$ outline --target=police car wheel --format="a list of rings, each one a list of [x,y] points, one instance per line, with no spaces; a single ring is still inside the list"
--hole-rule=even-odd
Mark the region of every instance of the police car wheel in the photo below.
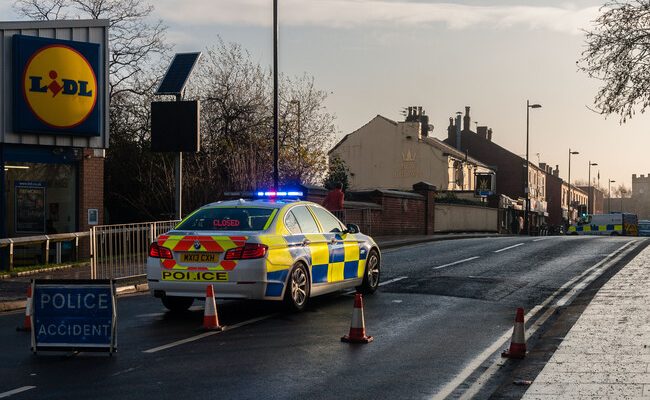
[[[193,305],[194,299],[190,297],[163,296],[162,301],[163,305],[169,310],[173,312],[183,312],[187,310]]]
[[[301,311],[305,309],[309,300],[310,288],[310,279],[306,268],[302,263],[298,263],[293,268],[290,273],[287,287],[285,291],[285,302],[291,311]]]
[[[362,284],[356,289],[364,294],[370,294],[374,293],[377,289],[379,285],[380,275],[380,259],[378,254],[376,250],[371,250],[368,255],[364,277]]]

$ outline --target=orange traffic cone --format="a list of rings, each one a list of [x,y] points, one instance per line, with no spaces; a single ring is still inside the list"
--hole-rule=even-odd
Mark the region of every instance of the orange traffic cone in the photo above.
[[[25,311],[25,316],[23,322],[23,326],[16,329],[22,331],[27,331],[27,332],[31,331],[31,325],[32,303],[32,286],[30,283],[27,290],[27,295]]]
[[[206,330],[221,330],[223,329],[219,324],[214,293],[212,285],[208,285],[206,289],[206,296],[204,312],[203,327]]]
[[[511,343],[509,350],[503,352],[502,357],[522,359],[526,356],[526,343],[524,327],[524,308],[517,308],[516,315],[513,332]]]
[[[363,305],[362,294],[356,292],[353,311],[349,333],[341,338],[341,342],[354,343],[368,343],[373,340],[373,336],[366,336],[363,309]]]

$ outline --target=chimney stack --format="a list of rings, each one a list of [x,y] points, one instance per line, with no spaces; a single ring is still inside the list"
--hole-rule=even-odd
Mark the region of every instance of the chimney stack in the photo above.
[[[487,126],[479,126],[475,129],[477,129],[476,134],[480,137],[487,140],[488,130]]]
[[[471,122],[470,115],[470,106],[465,106],[465,115],[463,119],[464,126],[463,127],[463,131],[469,131],[471,130],[470,125],[470,120]]]
[[[491,128],[489,128],[487,132],[487,140],[491,142],[492,140],[492,134],[493,132]]]
[[[462,113],[458,112],[456,118],[456,122],[455,126],[456,130],[456,146],[457,150],[462,151],[461,144],[461,117]]]
[[[559,173],[560,173],[559,169],[559,165],[556,165],[556,167],[553,173],[554,176],[559,177]]]
[[[455,136],[455,132],[454,121],[453,117],[449,117],[449,124],[447,130],[448,136],[447,138],[450,143],[453,142]]]

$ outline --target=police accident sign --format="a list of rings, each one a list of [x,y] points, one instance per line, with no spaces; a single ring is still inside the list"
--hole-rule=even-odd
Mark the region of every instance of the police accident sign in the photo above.
[[[32,351],[36,352],[40,350],[73,351],[103,351],[114,352],[116,348],[116,324],[117,318],[114,286],[111,280],[43,280],[37,279],[32,282],[33,303],[32,322]]]

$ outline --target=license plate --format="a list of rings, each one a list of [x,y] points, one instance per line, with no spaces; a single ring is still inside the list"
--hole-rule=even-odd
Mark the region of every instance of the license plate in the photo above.
[[[198,271],[176,270],[172,270],[166,271],[161,271],[163,281],[175,281],[198,282],[228,282],[228,273],[221,271]]]
[[[217,263],[219,260],[219,253],[194,252],[190,253],[185,253],[181,254],[181,262],[194,263]]]

